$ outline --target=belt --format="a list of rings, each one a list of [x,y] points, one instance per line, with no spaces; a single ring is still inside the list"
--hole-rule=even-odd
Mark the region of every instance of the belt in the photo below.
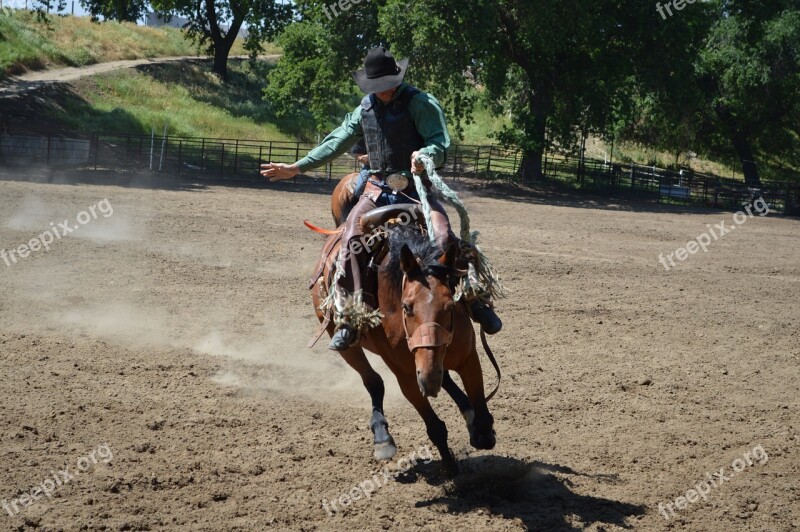
[[[412,175],[407,171],[402,171],[383,176],[380,174],[371,174],[368,181],[379,187],[386,192],[396,194],[401,192],[410,193],[416,192],[416,188]],[[426,175],[423,175],[422,178],[423,185],[428,188],[432,185]]]

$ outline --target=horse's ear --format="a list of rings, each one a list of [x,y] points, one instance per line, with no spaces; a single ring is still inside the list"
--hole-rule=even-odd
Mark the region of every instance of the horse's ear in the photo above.
[[[419,264],[415,257],[413,253],[410,249],[407,244],[403,244],[400,253],[400,265],[403,272],[408,275],[414,270],[419,268]]]
[[[458,249],[455,244],[451,244],[447,246],[445,251],[439,259],[439,263],[449,268],[449,269],[453,269],[458,253]]]

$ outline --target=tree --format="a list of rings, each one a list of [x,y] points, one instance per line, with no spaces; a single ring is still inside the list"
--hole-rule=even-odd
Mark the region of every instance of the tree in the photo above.
[[[262,42],[273,38],[290,22],[293,13],[291,4],[278,0],[156,0],[153,4],[154,9],[162,14],[183,16],[189,20],[186,26],[188,35],[201,45],[206,47],[209,54],[214,56],[213,71],[223,78],[227,80],[227,62],[230,51],[242,27],[246,25],[245,49],[254,56],[263,50]]]
[[[786,148],[792,137],[797,138],[797,123],[800,116],[800,9],[796,0],[776,0],[768,1],[739,0],[718,2],[719,18],[710,31],[704,47],[696,62],[697,80],[706,95],[707,109],[712,109],[721,130],[727,135],[742,166],[745,182],[754,187],[761,186],[759,166],[757,162],[758,152],[779,152]]]
[[[551,145],[574,146],[576,138],[590,132],[642,142],[678,155],[688,150],[726,156],[735,153],[741,161],[747,182],[757,187],[760,179],[756,160],[761,152],[797,160],[800,77],[800,18],[796,0],[715,0],[687,3],[679,11],[672,1],[668,17],[652,4],[613,0],[532,2],[528,0],[389,0],[345,4],[349,8],[332,13],[325,0],[302,0],[297,5],[301,20],[285,36],[284,46],[292,51],[270,75],[267,96],[287,114],[309,108],[321,129],[356,89],[349,78],[371,46],[387,45],[397,57],[411,58],[408,80],[435,94],[445,106],[453,130],[459,135],[462,125],[470,120],[478,97],[494,114],[509,117],[508,126],[496,136],[501,143],[523,151],[522,179],[541,177],[543,151]]]
[[[614,139],[635,142],[653,149],[665,150],[675,155],[677,164],[682,153],[699,150],[702,142],[712,131],[705,118],[704,94],[696,82],[695,61],[699,54],[714,17],[711,4],[698,2],[669,17],[659,15],[655,10],[639,14],[636,24],[640,27],[638,44],[632,47],[633,73],[625,90],[617,94],[617,107],[611,129]]]
[[[100,16],[108,20],[125,21],[134,23],[147,13],[148,5],[146,0],[80,0],[81,5],[91,14],[95,20]]]
[[[346,11],[336,11],[341,14],[337,17],[325,15],[330,9],[323,1],[305,0],[296,3],[301,20],[288,26],[278,40],[282,50],[282,60],[269,74],[265,97],[279,117],[297,117],[310,113],[318,132],[324,132],[340,123],[344,113],[353,109],[360,98],[351,76],[352,72],[360,67],[364,57],[371,46],[382,43],[378,31],[377,8],[374,3],[364,3]]]
[[[580,122],[586,127],[603,129],[610,117],[604,110],[611,95],[617,90],[616,80],[625,79],[619,73],[629,69],[623,35],[629,28],[621,22],[629,19],[632,8],[621,0],[596,0],[576,10],[574,1],[534,2],[520,0],[421,0],[410,3],[403,0],[388,0],[384,3],[361,3],[332,17],[325,13],[323,1],[307,1],[299,4],[301,18],[322,29],[317,37],[322,44],[306,57],[312,59],[318,48],[324,48],[327,62],[334,64],[325,73],[357,69],[369,46],[387,44],[396,57],[409,56],[411,60],[409,79],[435,94],[447,108],[448,116],[458,134],[463,123],[469,120],[479,94],[490,109],[511,116],[511,125],[499,135],[500,141],[523,150],[522,178],[539,178],[542,172],[542,156],[547,144],[547,127],[566,137],[574,134],[573,126]],[[280,84],[284,93],[307,91],[308,79],[291,60],[284,60],[273,73],[270,82]]]
[[[728,157],[732,154],[738,158],[747,184],[753,187],[761,186],[760,159],[783,156],[797,160],[798,119],[800,115],[800,11],[796,0],[717,0],[713,2],[697,3],[661,24],[663,28],[652,33],[658,38],[660,54],[637,57],[639,90],[630,100],[645,118],[620,128],[624,137],[654,146],[674,149],[688,146],[712,156]]]

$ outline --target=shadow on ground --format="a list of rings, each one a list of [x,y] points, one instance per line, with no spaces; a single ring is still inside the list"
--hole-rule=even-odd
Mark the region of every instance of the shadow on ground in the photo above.
[[[577,493],[576,484],[588,482],[618,483],[617,475],[581,473],[565,466],[549,464],[537,461],[529,462],[515,458],[489,455],[468,458],[459,462],[462,472],[454,481],[442,483],[439,462],[417,465],[397,481],[412,482],[420,477],[430,484],[443,486],[444,493],[437,497],[416,503],[416,507],[445,506],[447,513],[467,513],[481,511],[510,520],[520,520],[529,530],[570,530],[583,529],[593,525],[632,528],[637,517],[645,514],[645,506]]]
[[[76,93],[70,85],[63,83],[55,83],[44,86],[33,87],[25,93],[13,94],[5,94],[0,97],[0,130],[44,130],[56,132],[70,130],[69,124],[64,119],[68,116],[90,116],[93,122],[114,125],[115,130],[133,134],[148,134],[149,129],[131,114],[120,108],[116,108],[109,111],[103,111],[93,107],[91,103]]]

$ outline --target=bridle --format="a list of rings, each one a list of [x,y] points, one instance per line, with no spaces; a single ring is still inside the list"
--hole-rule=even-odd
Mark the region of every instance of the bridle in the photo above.
[[[407,322],[408,314],[404,305],[403,307],[403,322],[405,334],[409,349],[413,353],[414,350],[421,347],[429,348],[433,348],[441,346],[449,347],[453,339],[454,315],[454,309],[451,307],[450,318],[450,330],[435,322],[428,322],[421,324],[414,330],[413,334],[409,334]],[[404,274],[402,284],[402,293],[404,293],[408,275]]]

